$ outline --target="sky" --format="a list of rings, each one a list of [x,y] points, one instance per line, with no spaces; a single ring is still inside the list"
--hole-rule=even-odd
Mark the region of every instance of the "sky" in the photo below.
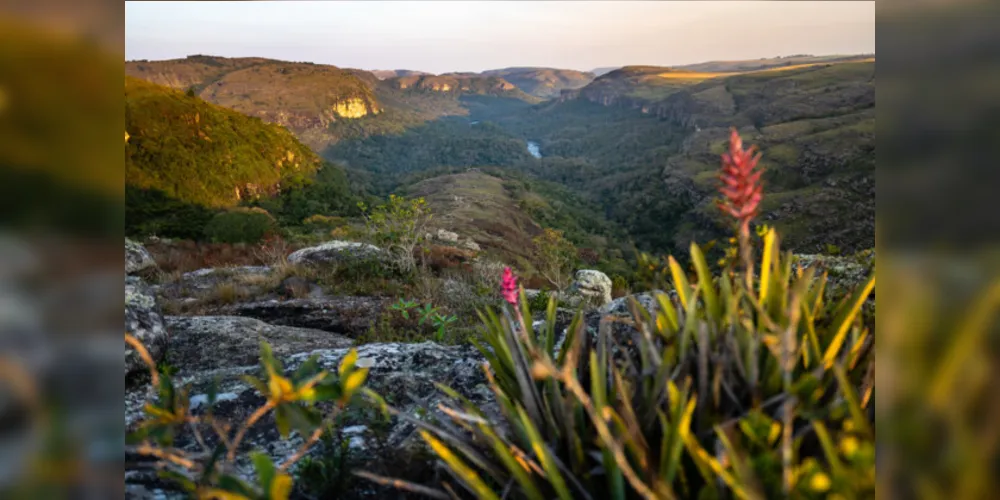
[[[234,57],[256,56],[365,69],[411,69],[431,72],[474,71],[515,66],[541,66],[583,70],[630,65],[681,65],[716,60],[736,60],[799,54],[825,55],[875,53],[875,2],[809,1],[780,2],[722,1],[657,2],[601,1],[574,2],[504,1],[378,2],[374,1],[162,2],[126,2],[126,60],[182,58],[194,54]]]

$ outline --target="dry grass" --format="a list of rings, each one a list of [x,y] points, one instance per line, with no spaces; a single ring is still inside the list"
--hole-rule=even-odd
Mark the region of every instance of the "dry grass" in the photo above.
[[[266,265],[273,266],[285,260],[288,254],[297,249],[295,245],[290,244],[276,237],[259,245],[212,243],[197,242],[188,240],[175,240],[159,239],[148,241],[143,243],[161,270],[166,273],[187,272],[205,268]]]

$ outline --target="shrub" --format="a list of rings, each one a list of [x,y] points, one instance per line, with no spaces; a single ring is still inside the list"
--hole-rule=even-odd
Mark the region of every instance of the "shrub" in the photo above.
[[[325,231],[334,229],[344,225],[348,222],[343,217],[315,214],[303,220],[302,222],[307,228],[315,230],[321,230]]]
[[[570,242],[564,238],[562,231],[546,228],[543,233],[532,240],[536,248],[535,266],[540,274],[548,280],[550,284],[558,290],[564,290],[570,284],[570,274],[576,259],[576,250]]]
[[[392,257],[392,262],[400,271],[410,272],[417,266],[413,251],[425,238],[425,229],[432,216],[424,198],[408,199],[392,194],[385,204],[379,205],[369,210],[365,204],[359,202],[359,207],[363,212],[370,238],[372,242],[387,251]]]
[[[268,235],[277,231],[277,225],[275,219],[265,210],[258,208],[238,208],[219,213],[213,217],[205,227],[205,237],[212,242],[221,243],[258,243]]]

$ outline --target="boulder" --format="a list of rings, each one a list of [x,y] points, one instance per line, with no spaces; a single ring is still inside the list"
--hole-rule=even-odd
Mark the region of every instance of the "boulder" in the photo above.
[[[595,270],[581,270],[576,273],[574,281],[570,287],[569,291],[569,295],[579,297],[582,304],[587,306],[596,307],[602,306],[611,302],[612,281],[607,275],[602,272]]]
[[[164,325],[162,315],[156,299],[148,287],[141,279],[131,276],[125,276],[125,332],[135,336],[146,348],[154,362],[160,362],[167,348],[168,340],[168,332]],[[126,344],[125,355],[125,374],[149,370],[137,351]]]
[[[294,264],[326,264],[377,258],[382,255],[382,250],[371,244],[347,241],[333,240],[317,246],[304,248],[296,251],[288,256],[288,262]]]
[[[139,273],[143,271],[155,269],[156,265],[155,261],[145,247],[138,243],[125,237],[125,272],[129,275]]]
[[[386,300],[374,297],[337,296],[333,297],[280,300],[275,299],[235,304],[223,307],[218,311],[222,314],[256,318],[271,324],[316,329],[339,334],[355,338],[365,333],[378,318],[385,306]]]

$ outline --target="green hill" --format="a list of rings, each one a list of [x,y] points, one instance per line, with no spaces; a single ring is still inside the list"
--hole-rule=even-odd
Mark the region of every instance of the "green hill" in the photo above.
[[[283,224],[297,224],[310,215],[349,212],[357,203],[344,169],[324,162],[285,128],[204,101],[186,93],[133,78],[125,77],[125,164],[126,232],[133,235],[152,234],[201,239],[203,227],[215,212],[233,207],[259,204],[265,207]]]
[[[285,129],[209,103],[181,92],[133,78],[125,78],[126,185],[159,190],[176,199],[209,207],[233,206],[243,200],[276,193],[282,181],[292,177],[305,177],[314,173],[320,165],[319,158]]]
[[[633,249],[629,238],[608,221],[583,196],[557,184],[528,177],[513,171],[492,167],[465,169],[452,173],[427,172],[408,181],[401,191],[410,196],[425,197],[434,214],[434,223],[475,241],[489,254],[530,274],[536,249],[532,241],[545,228],[559,229],[577,248],[601,257],[600,263],[589,263],[610,273],[625,269],[624,258]]]

